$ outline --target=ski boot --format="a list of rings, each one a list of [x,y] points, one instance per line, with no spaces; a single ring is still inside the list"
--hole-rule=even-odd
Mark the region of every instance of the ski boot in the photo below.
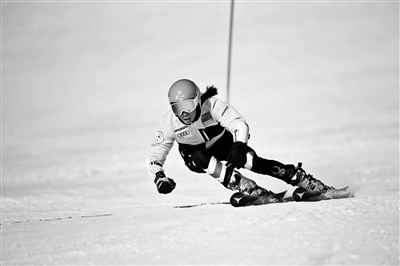
[[[261,187],[256,184],[256,182],[244,176],[239,172],[235,170],[233,174],[237,190],[247,195],[258,196],[266,196],[274,194],[273,192]]]
[[[252,180],[242,175],[242,174],[235,170],[232,175],[231,180],[233,180],[231,189],[238,191],[231,196],[230,200],[231,206],[238,207],[254,205],[261,205],[265,204],[282,202],[284,201],[284,197],[287,191],[284,191],[279,193],[275,193],[259,186]]]
[[[302,163],[299,162],[297,167],[296,167],[291,175],[290,179],[289,184],[310,190],[323,192],[332,189],[334,189],[334,187],[328,186],[319,180],[314,178],[312,175],[308,174],[302,168],[301,169]]]

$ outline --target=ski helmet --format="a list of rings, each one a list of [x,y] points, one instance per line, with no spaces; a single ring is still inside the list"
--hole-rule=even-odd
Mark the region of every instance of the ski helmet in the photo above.
[[[173,112],[176,115],[181,115],[184,111],[189,113],[194,111],[199,103],[200,95],[200,91],[196,84],[192,81],[187,79],[182,79],[175,82],[170,88],[168,94],[169,102]]]

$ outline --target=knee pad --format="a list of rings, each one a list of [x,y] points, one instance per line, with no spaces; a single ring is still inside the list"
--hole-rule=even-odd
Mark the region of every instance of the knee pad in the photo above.
[[[192,171],[198,173],[205,173],[205,169],[207,169],[211,156],[211,155],[202,150],[203,151],[198,150],[200,151],[196,151],[189,153],[187,153],[184,159],[185,161],[186,166]]]
[[[202,150],[203,151],[196,151],[192,153],[191,159],[192,163],[197,167],[198,167],[202,169],[207,169],[208,165],[210,161],[211,157],[207,152]]]

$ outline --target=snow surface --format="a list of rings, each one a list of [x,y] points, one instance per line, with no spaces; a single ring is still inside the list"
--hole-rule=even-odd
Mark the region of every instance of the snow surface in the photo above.
[[[165,167],[166,173],[177,182],[176,190],[168,195],[159,195],[145,168],[144,161],[148,154],[148,147],[159,119],[169,109],[165,95],[171,83],[181,78],[191,78],[204,90],[208,84],[219,88],[219,98],[226,100],[227,56],[230,2],[180,2],[18,1],[2,1],[2,165],[1,208],[1,265],[174,264],[346,264],[399,265],[399,2],[311,2],[236,2],[235,11],[230,102],[246,117],[251,129],[250,145],[263,157],[295,164],[302,160],[305,170],[334,187],[352,186],[355,198],[307,203],[294,202],[239,208],[226,204],[232,194],[209,176],[195,174],[186,169],[174,146]],[[278,180],[242,170],[245,175],[272,191],[295,190]]]

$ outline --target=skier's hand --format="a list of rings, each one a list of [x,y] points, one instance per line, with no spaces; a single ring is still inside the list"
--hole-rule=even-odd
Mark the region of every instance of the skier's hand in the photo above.
[[[232,144],[231,150],[229,154],[228,153],[227,162],[228,162],[227,166],[231,166],[231,167],[239,169],[243,167],[246,164],[247,160],[246,156],[247,152],[247,144],[243,143],[244,142],[237,141]]]
[[[156,177],[154,181],[154,182],[156,185],[157,189],[160,194],[167,194],[171,192],[175,188],[176,184],[173,179],[166,177],[163,171],[160,171],[156,173]]]

